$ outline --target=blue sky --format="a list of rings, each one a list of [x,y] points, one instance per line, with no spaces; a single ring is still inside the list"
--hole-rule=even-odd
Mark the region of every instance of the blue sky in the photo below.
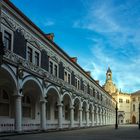
[[[113,79],[118,88],[125,92],[134,92],[140,89],[140,11],[140,5],[139,0],[39,0],[11,0],[16,6],[38,26],[46,33],[54,32],[55,36],[55,42],[71,56],[74,57],[78,57],[78,63],[86,70],[90,70],[92,73],[92,78],[100,80],[100,84],[103,85],[105,81],[105,73],[109,65],[113,73]]]

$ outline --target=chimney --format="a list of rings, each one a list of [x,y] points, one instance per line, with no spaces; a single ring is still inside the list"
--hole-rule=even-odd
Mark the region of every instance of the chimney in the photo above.
[[[54,33],[48,33],[50,34],[45,34],[48,39],[52,41],[54,40]]]
[[[73,57],[71,58],[70,58],[72,62],[77,63],[77,57]]]
[[[91,72],[89,71],[86,72],[88,76],[91,76]]]

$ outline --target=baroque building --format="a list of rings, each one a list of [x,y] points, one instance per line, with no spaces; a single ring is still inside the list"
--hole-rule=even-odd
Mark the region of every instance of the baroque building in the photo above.
[[[119,124],[123,124],[134,123],[132,124],[138,123],[139,118],[138,114],[139,115],[138,111],[139,111],[140,95],[140,91],[138,91],[134,93],[125,93],[120,90],[120,92],[114,83],[113,82],[112,76],[112,72],[110,68],[108,68],[106,75],[106,80],[104,85],[103,86],[104,89],[117,101],[118,105],[118,122]]]
[[[47,34],[42,31],[28,18],[16,7],[8,0],[2,0],[0,8],[0,28],[2,39],[0,49],[0,61],[1,59],[0,68],[0,132],[17,131],[15,132],[34,130],[63,129],[63,128],[90,127],[106,125],[110,125],[115,123],[115,110],[116,102],[112,96],[107,92],[91,77],[90,73],[85,71],[79,66],[75,57],[71,57],[58,46],[53,40],[54,36],[53,34]],[[3,49],[2,41],[4,45]]]

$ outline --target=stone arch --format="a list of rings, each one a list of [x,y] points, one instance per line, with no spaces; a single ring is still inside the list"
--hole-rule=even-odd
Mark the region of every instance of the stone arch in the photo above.
[[[25,125],[29,120],[31,121],[33,120],[38,122],[39,125],[40,121],[41,112],[40,107],[40,101],[44,99],[43,89],[40,81],[36,78],[31,75],[28,75],[24,77],[22,83],[21,82],[22,92],[22,96],[23,94],[22,101],[22,108],[23,124],[23,130],[25,129],[27,130],[31,128],[29,127],[24,127],[24,123]],[[36,129],[38,128],[33,128]]]
[[[17,80],[15,72],[8,66],[8,65],[4,64],[2,65],[0,70],[5,70],[10,76],[12,78],[16,88],[17,90]]]
[[[7,116],[9,118],[14,118],[15,114],[15,108],[14,103],[15,99],[13,95],[18,94],[17,87],[17,81],[15,73],[12,69],[12,68],[5,64],[3,64],[0,69],[0,96],[1,94],[0,99],[0,104],[1,102],[0,109],[0,116]],[[4,100],[5,97],[6,102],[3,102]]]
[[[72,98],[70,94],[71,93],[65,92],[64,93],[62,96],[63,108],[63,114],[64,118],[66,121],[70,121],[70,110],[72,106]]]
[[[93,104],[91,102],[89,105],[89,119],[90,123],[92,120],[92,116],[93,108]]]
[[[73,99],[74,113],[74,120],[79,122],[80,120],[79,121],[80,114],[79,109],[81,109],[81,101],[79,97],[77,96]]]
[[[39,97],[44,98],[45,96],[43,90],[42,84],[41,83],[37,78],[32,76],[33,75],[29,75],[25,77],[24,76],[22,83],[21,82],[21,87],[23,88],[25,84],[29,81],[34,81],[32,82],[36,83],[36,85],[40,88],[41,94],[41,96]],[[22,90],[23,90],[24,89],[22,89]]]
[[[49,85],[46,90],[45,94],[46,98],[50,90],[56,91],[54,92],[57,94],[58,98],[58,103],[61,103],[60,90],[59,92],[58,88],[53,85]]]
[[[47,121],[48,119],[50,123],[52,123],[57,122],[58,124],[58,106],[62,104],[62,102],[60,96],[60,92],[57,87],[53,85],[49,85],[46,90],[46,95],[45,93],[47,101],[46,106],[46,113]]]
[[[68,96],[70,100],[70,107],[72,107],[73,103],[72,97],[70,93],[68,92],[64,92],[62,96],[62,102],[65,96]]]
[[[87,118],[86,114],[86,113],[88,109],[88,104],[86,100],[85,99],[82,103],[82,110],[83,108],[82,114],[82,118],[84,123],[85,123],[87,119],[86,116]]]

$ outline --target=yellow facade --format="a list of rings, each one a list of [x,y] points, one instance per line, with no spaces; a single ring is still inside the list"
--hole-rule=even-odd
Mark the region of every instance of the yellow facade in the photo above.
[[[139,119],[138,115],[138,111],[140,100],[140,91],[138,91],[134,93],[128,94],[130,93],[124,93],[118,90],[118,89],[114,83],[113,84],[112,76],[112,72],[110,68],[109,67],[106,73],[106,81],[104,85],[103,86],[106,91],[112,96],[115,98],[118,103],[118,122],[119,124],[130,123],[138,123],[138,119]]]

